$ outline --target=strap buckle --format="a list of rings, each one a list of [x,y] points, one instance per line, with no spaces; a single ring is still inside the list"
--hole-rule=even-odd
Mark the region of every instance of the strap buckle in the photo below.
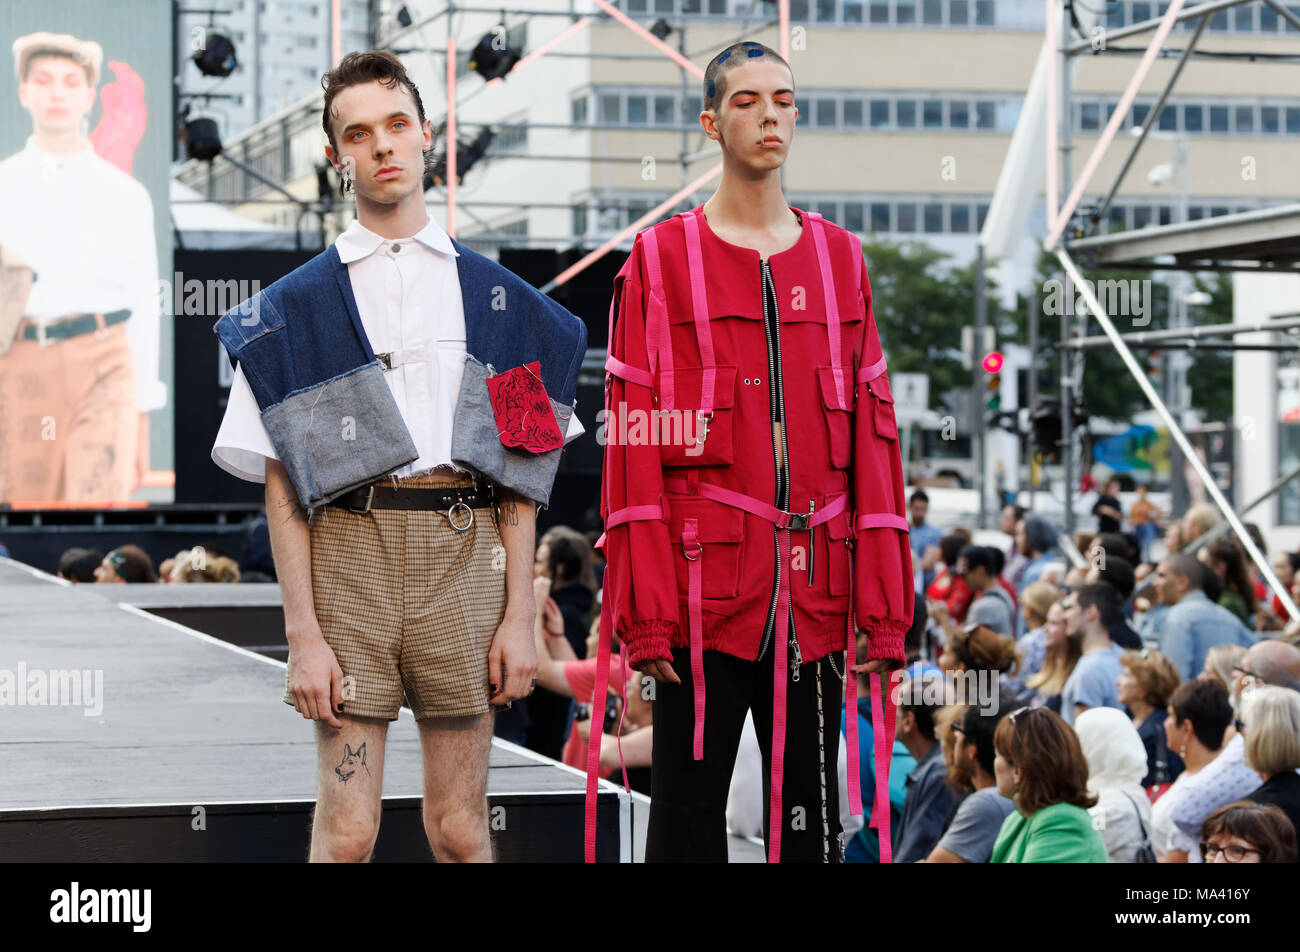
[[[786,527],[790,532],[805,531],[809,531],[809,522],[813,513],[807,512],[787,512],[788,522]]]
[[[694,561],[699,559],[702,555],[702,543],[697,539],[695,543],[695,555],[688,554],[685,540],[682,541],[683,555],[689,561]]]
[[[373,500],[375,485],[374,483],[369,483],[366,488],[367,492],[364,507],[358,508],[350,502],[347,508],[352,512],[360,514],[365,514],[370,511]]]

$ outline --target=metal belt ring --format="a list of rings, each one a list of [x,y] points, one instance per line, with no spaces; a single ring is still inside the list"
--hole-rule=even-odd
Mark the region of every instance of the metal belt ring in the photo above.
[[[447,515],[449,522],[453,528],[460,532],[468,531],[472,526],[474,522],[474,514],[473,509],[463,502],[457,502],[448,508]],[[468,522],[463,526],[457,525],[454,518],[454,514],[457,508],[462,508],[469,514]]]

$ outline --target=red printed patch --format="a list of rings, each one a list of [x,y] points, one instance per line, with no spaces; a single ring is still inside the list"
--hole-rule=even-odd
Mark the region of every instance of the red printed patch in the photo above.
[[[491,402],[501,441],[504,445],[539,453],[561,448],[563,441],[556,417],[540,376],[540,362],[536,361],[486,378]]]

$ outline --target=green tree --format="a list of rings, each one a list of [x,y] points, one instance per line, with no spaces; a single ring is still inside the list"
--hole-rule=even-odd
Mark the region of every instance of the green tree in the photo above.
[[[931,407],[936,407],[942,394],[954,388],[972,385],[971,372],[961,364],[962,328],[975,324],[976,266],[954,267],[947,263],[951,256],[920,241],[894,242],[870,240],[863,243],[872,290],[872,307],[891,372],[915,372],[929,375]],[[985,287],[989,324],[996,327],[1001,319],[996,286],[990,280]]]

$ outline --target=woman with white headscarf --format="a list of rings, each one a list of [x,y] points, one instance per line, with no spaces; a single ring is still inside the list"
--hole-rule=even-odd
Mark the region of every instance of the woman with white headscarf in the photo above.
[[[1130,718],[1118,709],[1094,706],[1077,717],[1073,725],[1089,767],[1088,792],[1099,797],[1097,805],[1090,809],[1095,827],[1101,834],[1111,863],[1132,863],[1149,838],[1143,832],[1152,829],[1150,804],[1141,783],[1148,767],[1146,748]]]

